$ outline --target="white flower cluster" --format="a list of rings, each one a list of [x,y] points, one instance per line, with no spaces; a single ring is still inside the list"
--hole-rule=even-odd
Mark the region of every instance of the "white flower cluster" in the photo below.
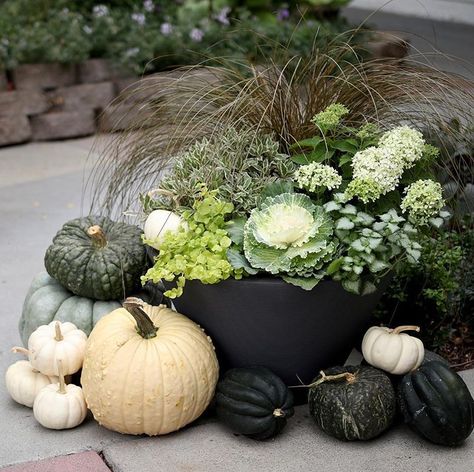
[[[408,212],[411,220],[416,223],[422,225],[427,224],[431,218],[436,217],[444,205],[444,201],[442,195],[442,188],[440,183],[428,179],[426,180],[419,180],[408,186],[405,191],[406,195],[402,201],[401,208],[403,212]]]
[[[309,164],[300,166],[296,171],[294,175],[294,178],[299,188],[308,190],[310,192],[314,192],[319,187],[325,187],[330,190],[337,188],[342,184],[342,177],[338,174],[336,170],[330,166],[314,162]]]
[[[354,156],[352,161],[353,173],[353,180],[349,185],[346,193],[351,197],[357,195],[365,202],[376,200],[381,196],[395,189],[399,183],[404,171],[412,167],[416,162],[422,158],[425,147],[425,140],[420,132],[407,126],[400,126],[383,134],[377,147],[373,146],[358,152]]]
[[[379,147],[382,147],[386,149],[392,154],[395,159],[400,161],[403,165],[404,169],[411,167],[419,160],[422,158],[425,144],[426,144],[421,132],[407,126],[400,126],[383,134],[379,141]]]

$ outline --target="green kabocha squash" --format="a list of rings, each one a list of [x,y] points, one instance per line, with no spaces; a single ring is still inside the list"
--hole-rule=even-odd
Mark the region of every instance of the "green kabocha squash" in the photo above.
[[[342,440],[366,440],[376,437],[384,431],[392,424],[396,410],[396,397],[394,389],[387,375],[380,370],[367,366],[346,366],[342,367],[334,367],[326,370],[316,377],[310,387],[308,398],[310,414],[321,429],[328,434]]]
[[[218,418],[236,433],[242,434],[253,439],[262,440],[276,436],[285,426],[288,418],[294,414],[292,393],[280,378],[264,367],[250,367],[246,368],[235,368],[227,371],[217,386],[216,401],[216,411]]]
[[[67,290],[45,272],[41,272],[33,280],[25,299],[19,325],[19,331],[23,344],[27,347],[29,337],[39,326],[49,324],[52,320],[68,321],[73,323],[88,335],[97,321],[103,316],[121,306],[117,301],[99,301],[77,296]]]
[[[474,400],[462,378],[453,370],[441,362],[432,361],[405,375],[402,380],[399,387],[399,397],[400,407],[406,422],[418,433],[423,437],[434,443],[449,446],[455,446],[464,441],[471,433],[474,427]]]
[[[74,294],[98,300],[113,300],[122,299],[133,291],[139,284],[140,277],[146,268],[146,251],[141,239],[142,231],[136,226],[113,221],[105,217],[88,216],[67,222],[59,231],[54,238],[45,255],[45,266],[49,274]]]

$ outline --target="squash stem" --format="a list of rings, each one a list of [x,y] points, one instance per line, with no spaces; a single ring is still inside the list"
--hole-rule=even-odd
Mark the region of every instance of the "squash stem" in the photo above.
[[[11,349],[11,352],[15,353],[19,353],[23,354],[27,356],[29,356],[30,352],[29,350],[22,347],[16,346]]]
[[[404,331],[414,331],[418,332],[420,331],[420,327],[412,325],[402,325],[392,330],[392,334],[399,334]]]
[[[63,340],[64,338],[61,331],[61,325],[59,321],[58,320],[55,324],[55,337],[54,339],[58,342]]]
[[[57,361],[58,367],[59,384],[59,388],[58,392],[62,394],[66,394],[67,393],[63,370],[62,361],[63,360],[59,360]]]
[[[285,412],[280,408],[278,408],[273,411],[273,416],[276,417],[285,417]]]
[[[123,306],[133,317],[137,324],[137,333],[145,339],[156,338],[158,329],[153,323],[149,316],[145,312],[142,308],[143,303],[140,299],[133,297],[129,297],[124,301]]]
[[[99,225],[94,225],[90,227],[89,227],[87,231],[87,233],[91,238],[94,246],[98,248],[102,248],[106,246],[107,246],[107,240],[105,234],[102,229]]]
[[[341,379],[345,379],[348,383],[352,383],[356,380],[356,376],[352,373],[348,372],[340,373],[342,374],[331,375],[327,375],[323,372],[325,371],[320,371],[321,378],[309,385],[308,386],[309,388],[314,387],[323,383],[327,381],[332,381]]]

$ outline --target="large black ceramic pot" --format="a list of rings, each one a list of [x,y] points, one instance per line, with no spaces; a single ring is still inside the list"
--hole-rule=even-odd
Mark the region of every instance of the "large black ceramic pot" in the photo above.
[[[222,370],[233,367],[253,365],[262,365],[271,369],[289,385],[299,385],[299,378],[306,383],[310,382],[321,369],[341,364],[346,360],[357,339],[366,328],[372,312],[382,293],[382,289],[370,295],[358,296],[346,292],[339,283],[331,281],[320,282],[312,291],[306,291],[276,278],[265,277],[250,277],[242,280],[229,279],[214,285],[205,285],[197,281],[187,281],[182,296],[173,301],[176,309],[202,326],[214,341]]]

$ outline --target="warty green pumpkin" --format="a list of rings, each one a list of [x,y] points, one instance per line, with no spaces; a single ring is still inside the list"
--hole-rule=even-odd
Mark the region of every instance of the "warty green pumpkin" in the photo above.
[[[441,362],[431,361],[421,366],[416,370],[405,375],[399,385],[399,400],[401,410],[406,422],[421,436],[436,444],[448,446],[455,446],[463,442],[472,432],[474,428],[474,400],[468,388],[460,376],[453,370]]]
[[[292,393],[280,378],[268,369],[263,367],[249,367],[247,368],[235,368],[227,371],[217,386],[216,401],[216,413],[220,420],[236,433],[245,435],[253,439],[264,440],[276,436],[285,427],[288,418],[294,414]]]
[[[65,287],[76,295],[99,300],[113,300],[122,299],[139,286],[140,277],[146,268],[146,251],[141,239],[142,230],[136,226],[120,222],[115,222],[106,217],[94,216],[89,216],[72,220],[63,225],[54,238],[45,255],[45,266],[48,273]]]
[[[120,303],[113,301],[99,301],[77,296],[67,290],[45,272],[40,272],[33,280],[25,299],[19,325],[19,330],[23,345],[27,347],[29,337],[39,326],[48,324],[54,321],[71,322],[88,335],[97,321],[103,316],[120,307]]]
[[[392,424],[396,410],[396,397],[394,389],[389,378],[384,372],[369,366],[339,366],[322,371],[310,386],[308,397],[309,411],[314,420],[323,431],[332,436],[342,440],[367,440],[378,436]]]

